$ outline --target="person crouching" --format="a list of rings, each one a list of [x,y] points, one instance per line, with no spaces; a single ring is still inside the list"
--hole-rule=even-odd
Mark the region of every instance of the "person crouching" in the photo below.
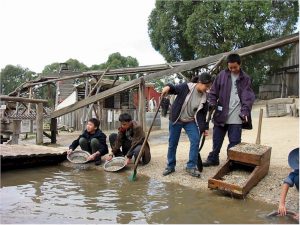
[[[100,165],[101,163],[101,156],[102,156],[108,153],[108,147],[106,143],[106,136],[99,128],[100,122],[99,120],[95,118],[91,118],[88,122],[86,128],[86,130],[75,140],[73,142],[69,147],[67,154],[69,154],[73,151],[80,145],[81,149],[90,153],[91,154],[88,158],[87,160],[89,161],[93,161],[94,160],[96,165]]]
[[[109,136],[109,140],[112,150],[112,152],[107,158],[108,161],[112,159],[113,156],[123,156],[127,157],[126,164],[128,164],[134,155],[134,160],[136,160],[141,149],[143,142],[145,138],[145,134],[142,128],[136,121],[132,120],[131,116],[127,113],[124,113],[119,116],[119,120],[121,125],[118,129],[118,133],[113,133]],[[143,164],[147,164],[151,161],[150,147],[147,141],[145,147],[144,152],[141,158]]]

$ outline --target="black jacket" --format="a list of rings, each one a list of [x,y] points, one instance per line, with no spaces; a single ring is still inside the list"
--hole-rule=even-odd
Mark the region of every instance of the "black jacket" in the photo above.
[[[70,146],[69,145],[69,149],[75,150],[78,146],[79,144],[79,140],[82,137],[86,138],[90,144],[91,139],[94,138],[98,139],[99,141],[100,146],[101,152],[108,152],[108,147],[106,143],[106,135],[99,129],[98,128],[94,134],[92,134],[88,133],[86,129],[79,137],[78,138],[78,139],[74,140]]]
[[[171,84],[167,84],[170,88],[169,94],[173,94],[177,96],[174,102],[171,107],[170,118],[170,119],[173,123],[177,121],[182,109],[182,107],[184,103],[186,98],[190,92],[191,90],[188,84],[189,83],[181,83],[183,84],[175,85]],[[206,117],[208,109],[208,105],[207,101],[203,104],[203,108],[197,112],[196,117],[196,121],[201,135],[204,131],[208,129],[208,123],[206,123]]]

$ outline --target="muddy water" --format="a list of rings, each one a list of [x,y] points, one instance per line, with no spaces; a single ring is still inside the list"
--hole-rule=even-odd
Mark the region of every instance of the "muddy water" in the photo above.
[[[118,173],[109,173],[93,169],[83,170],[68,168],[61,166],[56,166],[13,171],[2,173],[0,194],[1,200],[0,207],[1,223],[88,223],[293,223],[294,221],[288,218],[266,218],[266,214],[274,210],[273,206],[249,200],[236,200],[209,192],[197,191],[178,185],[159,182],[140,175],[138,181],[132,182],[128,180],[129,170]]]

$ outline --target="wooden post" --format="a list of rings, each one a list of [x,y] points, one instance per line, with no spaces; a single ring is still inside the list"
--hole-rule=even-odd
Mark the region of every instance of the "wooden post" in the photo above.
[[[263,110],[261,107],[259,117],[258,131],[256,140],[256,144],[259,145],[261,144],[261,132],[262,122],[263,114]]]
[[[51,138],[51,142],[52,144],[56,144],[57,139],[56,141],[57,127],[57,118],[52,118],[50,124]]]
[[[85,106],[83,109],[82,125],[82,131],[86,130],[85,129],[86,115],[86,108],[89,106]],[[86,78],[85,89],[85,98],[87,98],[88,94],[88,81]]]
[[[139,86],[139,111],[138,118],[139,122],[142,127],[144,131],[146,131],[145,114],[145,82],[143,78],[142,78],[140,83]]]
[[[20,136],[21,130],[21,120],[13,120],[13,132],[12,137],[11,144],[18,144],[19,134]]]
[[[36,133],[37,131],[36,136],[36,144],[43,144],[43,105],[42,103],[38,103],[36,106]]]

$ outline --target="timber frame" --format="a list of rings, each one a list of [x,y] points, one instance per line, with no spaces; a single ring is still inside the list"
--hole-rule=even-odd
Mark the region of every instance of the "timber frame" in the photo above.
[[[145,113],[144,104],[145,98],[143,91],[145,88],[145,82],[176,74],[187,79],[182,73],[191,71],[218,64],[219,62],[229,54],[234,53],[240,54],[242,57],[253,54],[281,47],[290,44],[299,42],[299,33],[294,34],[279,38],[270,40],[235,50],[236,51],[226,52],[211,56],[195,60],[146,66],[141,66],[133,68],[110,69],[84,72],[73,72],[63,77],[52,76],[51,75],[45,79],[42,77],[35,81],[27,82],[18,87],[15,91],[8,95],[13,96],[20,95],[20,92],[25,92],[37,85],[44,86],[42,85],[56,84],[60,81],[81,78],[85,78],[86,86],[87,87],[88,78],[95,78],[97,82],[92,89],[91,84],[89,90],[95,91],[96,93],[86,91],[85,98],[68,106],[52,112],[50,116],[53,123],[53,129],[57,129],[57,122],[55,122],[56,118],[60,117],[76,110],[89,106],[88,111],[89,113],[93,107],[95,111],[94,103],[98,103],[98,109],[101,108],[100,101],[117,93],[119,93],[129,89],[139,87],[139,105],[138,118],[140,122],[144,127],[145,131]],[[110,89],[100,92],[98,91],[99,86],[98,85],[103,77],[114,77],[115,81],[121,76],[129,76],[132,75],[139,75],[139,77],[117,86],[112,85]],[[217,71],[220,68],[216,68]]]

